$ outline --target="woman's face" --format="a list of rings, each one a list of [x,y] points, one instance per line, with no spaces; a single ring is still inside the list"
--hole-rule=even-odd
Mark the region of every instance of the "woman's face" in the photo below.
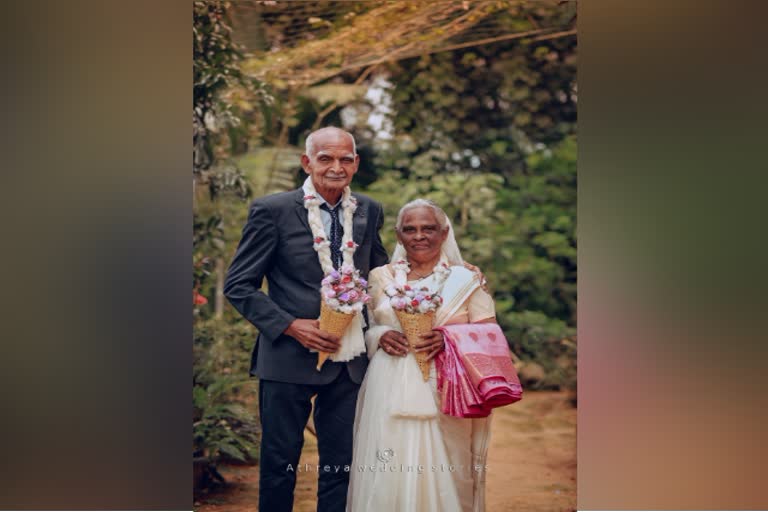
[[[418,207],[407,210],[404,214],[401,227],[397,234],[398,239],[405,249],[409,259],[418,262],[427,262],[439,258],[441,247],[447,236],[447,229],[441,229],[433,209],[428,207]]]

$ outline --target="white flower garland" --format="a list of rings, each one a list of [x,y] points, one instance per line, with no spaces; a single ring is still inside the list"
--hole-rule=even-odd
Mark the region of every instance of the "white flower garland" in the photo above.
[[[308,212],[308,219],[314,242],[313,246],[318,255],[321,267],[325,275],[330,274],[334,269],[333,263],[331,259],[330,242],[326,234],[319,207],[322,201],[315,189],[310,176],[303,183],[304,199],[304,205]],[[351,194],[350,186],[346,186],[342,195],[343,221],[343,234],[341,242],[342,260],[342,265],[348,265],[354,268],[354,254],[358,245],[353,240],[353,216],[357,207],[357,201]]]
[[[304,198],[304,205],[308,213],[308,219],[313,238],[313,246],[318,255],[319,262],[326,277],[336,270],[331,259],[330,242],[326,234],[320,211],[321,200],[309,176],[303,184]],[[353,239],[353,216],[357,208],[357,201],[351,194],[351,189],[347,185],[344,189],[342,196],[343,218],[342,224],[344,232],[341,240],[342,262],[342,268],[353,273],[357,272],[354,266],[354,254],[358,246]],[[366,351],[363,333],[362,316],[359,311],[353,311],[354,317],[341,339],[341,345],[338,351],[330,355],[330,360],[338,362],[350,361]]]
[[[431,290],[432,294],[440,294],[445,283],[451,272],[450,267],[444,253],[441,253],[440,259],[433,269],[433,274],[435,275],[434,282],[435,289]],[[394,280],[397,286],[402,287],[407,284],[407,276],[410,271],[410,265],[407,259],[402,259],[392,264],[394,275]]]

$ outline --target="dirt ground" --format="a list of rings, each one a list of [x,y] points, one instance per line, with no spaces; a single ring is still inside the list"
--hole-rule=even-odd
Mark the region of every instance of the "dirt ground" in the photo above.
[[[562,392],[526,392],[521,402],[495,410],[492,425],[491,443],[489,448],[486,496],[486,509],[490,512],[522,512],[526,511],[563,512],[576,510],[576,409],[570,405],[567,394]],[[225,466],[219,469],[230,485],[226,489],[209,495],[195,502],[194,509],[199,512],[251,512],[257,510],[258,496],[258,466]],[[297,481],[294,508],[294,512],[312,512],[316,509],[317,473],[299,472]],[[305,444],[300,463],[314,465],[318,463],[317,445],[313,436],[305,431]]]

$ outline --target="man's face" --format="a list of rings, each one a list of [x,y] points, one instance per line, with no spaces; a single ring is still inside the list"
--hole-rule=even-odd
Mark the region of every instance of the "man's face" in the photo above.
[[[359,161],[359,156],[355,155],[350,137],[342,131],[318,134],[313,137],[314,146],[312,155],[302,155],[301,162],[306,173],[310,175],[315,189],[327,200],[337,200],[345,187],[350,184],[352,178],[358,169]]]

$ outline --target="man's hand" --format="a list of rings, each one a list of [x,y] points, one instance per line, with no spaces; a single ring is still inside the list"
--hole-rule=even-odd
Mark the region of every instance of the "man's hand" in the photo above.
[[[319,320],[301,319],[295,319],[283,333],[294,338],[306,348],[326,352],[332,353],[338,350],[340,342],[340,337],[319,329]]]
[[[406,356],[410,347],[404,334],[401,333],[394,330],[389,330],[382,335],[379,341],[379,344],[386,353],[393,356]]]
[[[467,262],[464,262],[464,267],[472,272],[476,274],[482,288],[486,293],[490,293],[487,284],[487,280],[484,275],[477,266],[471,264]]]
[[[415,352],[427,352],[427,360],[431,360],[444,349],[445,344],[443,334],[441,331],[433,330],[428,333],[420,335],[423,341],[416,345],[415,346]]]

